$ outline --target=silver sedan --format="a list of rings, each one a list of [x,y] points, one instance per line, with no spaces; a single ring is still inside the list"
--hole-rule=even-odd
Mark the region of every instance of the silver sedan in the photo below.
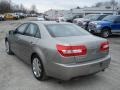
[[[49,21],[50,22],[45,21],[41,22],[39,21],[32,21],[24,23],[14,30],[9,31],[7,34],[5,39],[6,51],[9,54],[14,54],[20,58],[22,60],[31,65],[33,73],[36,79],[41,80],[45,80],[48,76],[56,78],[63,80],[69,80],[75,77],[86,75],[94,74],[101,71],[105,70],[109,66],[111,58],[109,54],[109,42],[105,39],[91,35],[91,34],[79,27],[73,24],[69,23],[61,22],[62,23]]]

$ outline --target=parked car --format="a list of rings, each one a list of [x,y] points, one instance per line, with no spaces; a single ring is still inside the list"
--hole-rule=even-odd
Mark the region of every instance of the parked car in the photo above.
[[[79,18],[83,17],[81,16],[83,15],[67,15],[65,16],[64,17],[64,21],[72,23],[74,19]]]
[[[44,17],[42,16],[38,16],[37,19],[39,21],[45,21]]]
[[[16,20],[20,19],[20,16],[15,13],[11,13],[15,18]]]
[[[93,32],[91,33],[96,33],[101,34],[102,37],[107,37],[114,33],[120,33],[120,15],[110,15],[108,16],[102,19],[104,20],[100,21],[94,21],[89,24],[89,31]]]
[[[7,13],[4,15],[4,19],[7,20],[17,20],[18,18],[18,16],[13,13]]]
[[[92,14],[89,14],[87,15],[82,18],[77,18],[73,20],[73,23],[79,25],[80,24],[79,21],[88,20],[90,17],[91,19]]]
[[[105,14],[91,14],[87,16],[86,16],[83,18],[79,19],[77,24],[81,27],[85,29],[86,30],[88,30],[88,26],[89,22],[94,21],[102,20],[102,19],[108,15]],[[75,22],[75,21],[74,20],[74,22]]]
[[[0,14],[0,21],[4,21],[4,15],[2,14]]]
[[[66,21],[63,16],[59,17],[58,17],[56,21],[59,22],[65,22]]]
[[[18,15],[20,19],[22,19],[26,17],[26,14],[25,14],[21,12],[17,12],[16,15]]]
[[[10,30],[5,39],[6,51],[9,54],[14,54],[16,55],[27,63],[31,65],[34,76],[39,80],[43,80],[48,76],[64,80],[69,80],[72,78],[85,75],[94,74],[101,71],[106,69],[109,65],[110,64],[109,45],[108,41],[105,39],[95,36],[84,30],[80,27],[76,25],[75,24],[62,22],[60,23],[49,21],[48,22],[44,21],[40,22],[41,21],[33,21],[25,23],[24,23],[14,30],[11,31]]]
[[[31,14],[32,17],[37,17],[37,14]]]

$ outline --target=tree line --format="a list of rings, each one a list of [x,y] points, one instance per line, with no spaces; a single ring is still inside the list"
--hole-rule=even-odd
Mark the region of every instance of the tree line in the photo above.
[[[1,0],[0,3],[0,14],[9,13],[19,12],[26,13],[37,13],[37,10],[35,5],[32,5],[30,9],[28,10],[29,9],[25,8],[23,4],[18,5],[11,2],[11,0]]]

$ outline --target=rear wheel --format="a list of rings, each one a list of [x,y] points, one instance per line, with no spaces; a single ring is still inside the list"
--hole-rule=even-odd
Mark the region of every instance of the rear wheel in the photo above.
[[[101,33],[101,36],[105,38],[109,37],[111,33],[109,29],[103,29]]]
[[[32,58],[32,71],[36,79],[40,80],[41,81],[45,80],[47,78],[45,72],[43,65],[40,59],[37,55],[34,55]]]
[[[13,55],[13,52],[11,50],[10,44],[6,39],[5,43],[6,49],[7,54],[12,55]]]

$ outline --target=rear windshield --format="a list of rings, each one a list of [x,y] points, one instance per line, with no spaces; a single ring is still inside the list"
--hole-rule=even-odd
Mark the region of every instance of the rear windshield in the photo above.
[[[104,17],[108,15],[94,15],[90,14],[92,15],[88,15],[83,18],[88,19],[95,21],[96,20],[100,20],[104,18]]]
[[[90,20],[94,20],[93,21],[97,20],[100,16],[101,15],[94,15],[90,17]]]
[[[64,37],[73,36],[77,36],[90,35],[90,33],[89,33],[83,29],[76,25],[72,24],[47,24],[49,25],[45,25],[48,31],[52,37]]]
[[[90,14],[88,15],[87,15],[83,18],[85,19],[89,19],[94,15]]]

